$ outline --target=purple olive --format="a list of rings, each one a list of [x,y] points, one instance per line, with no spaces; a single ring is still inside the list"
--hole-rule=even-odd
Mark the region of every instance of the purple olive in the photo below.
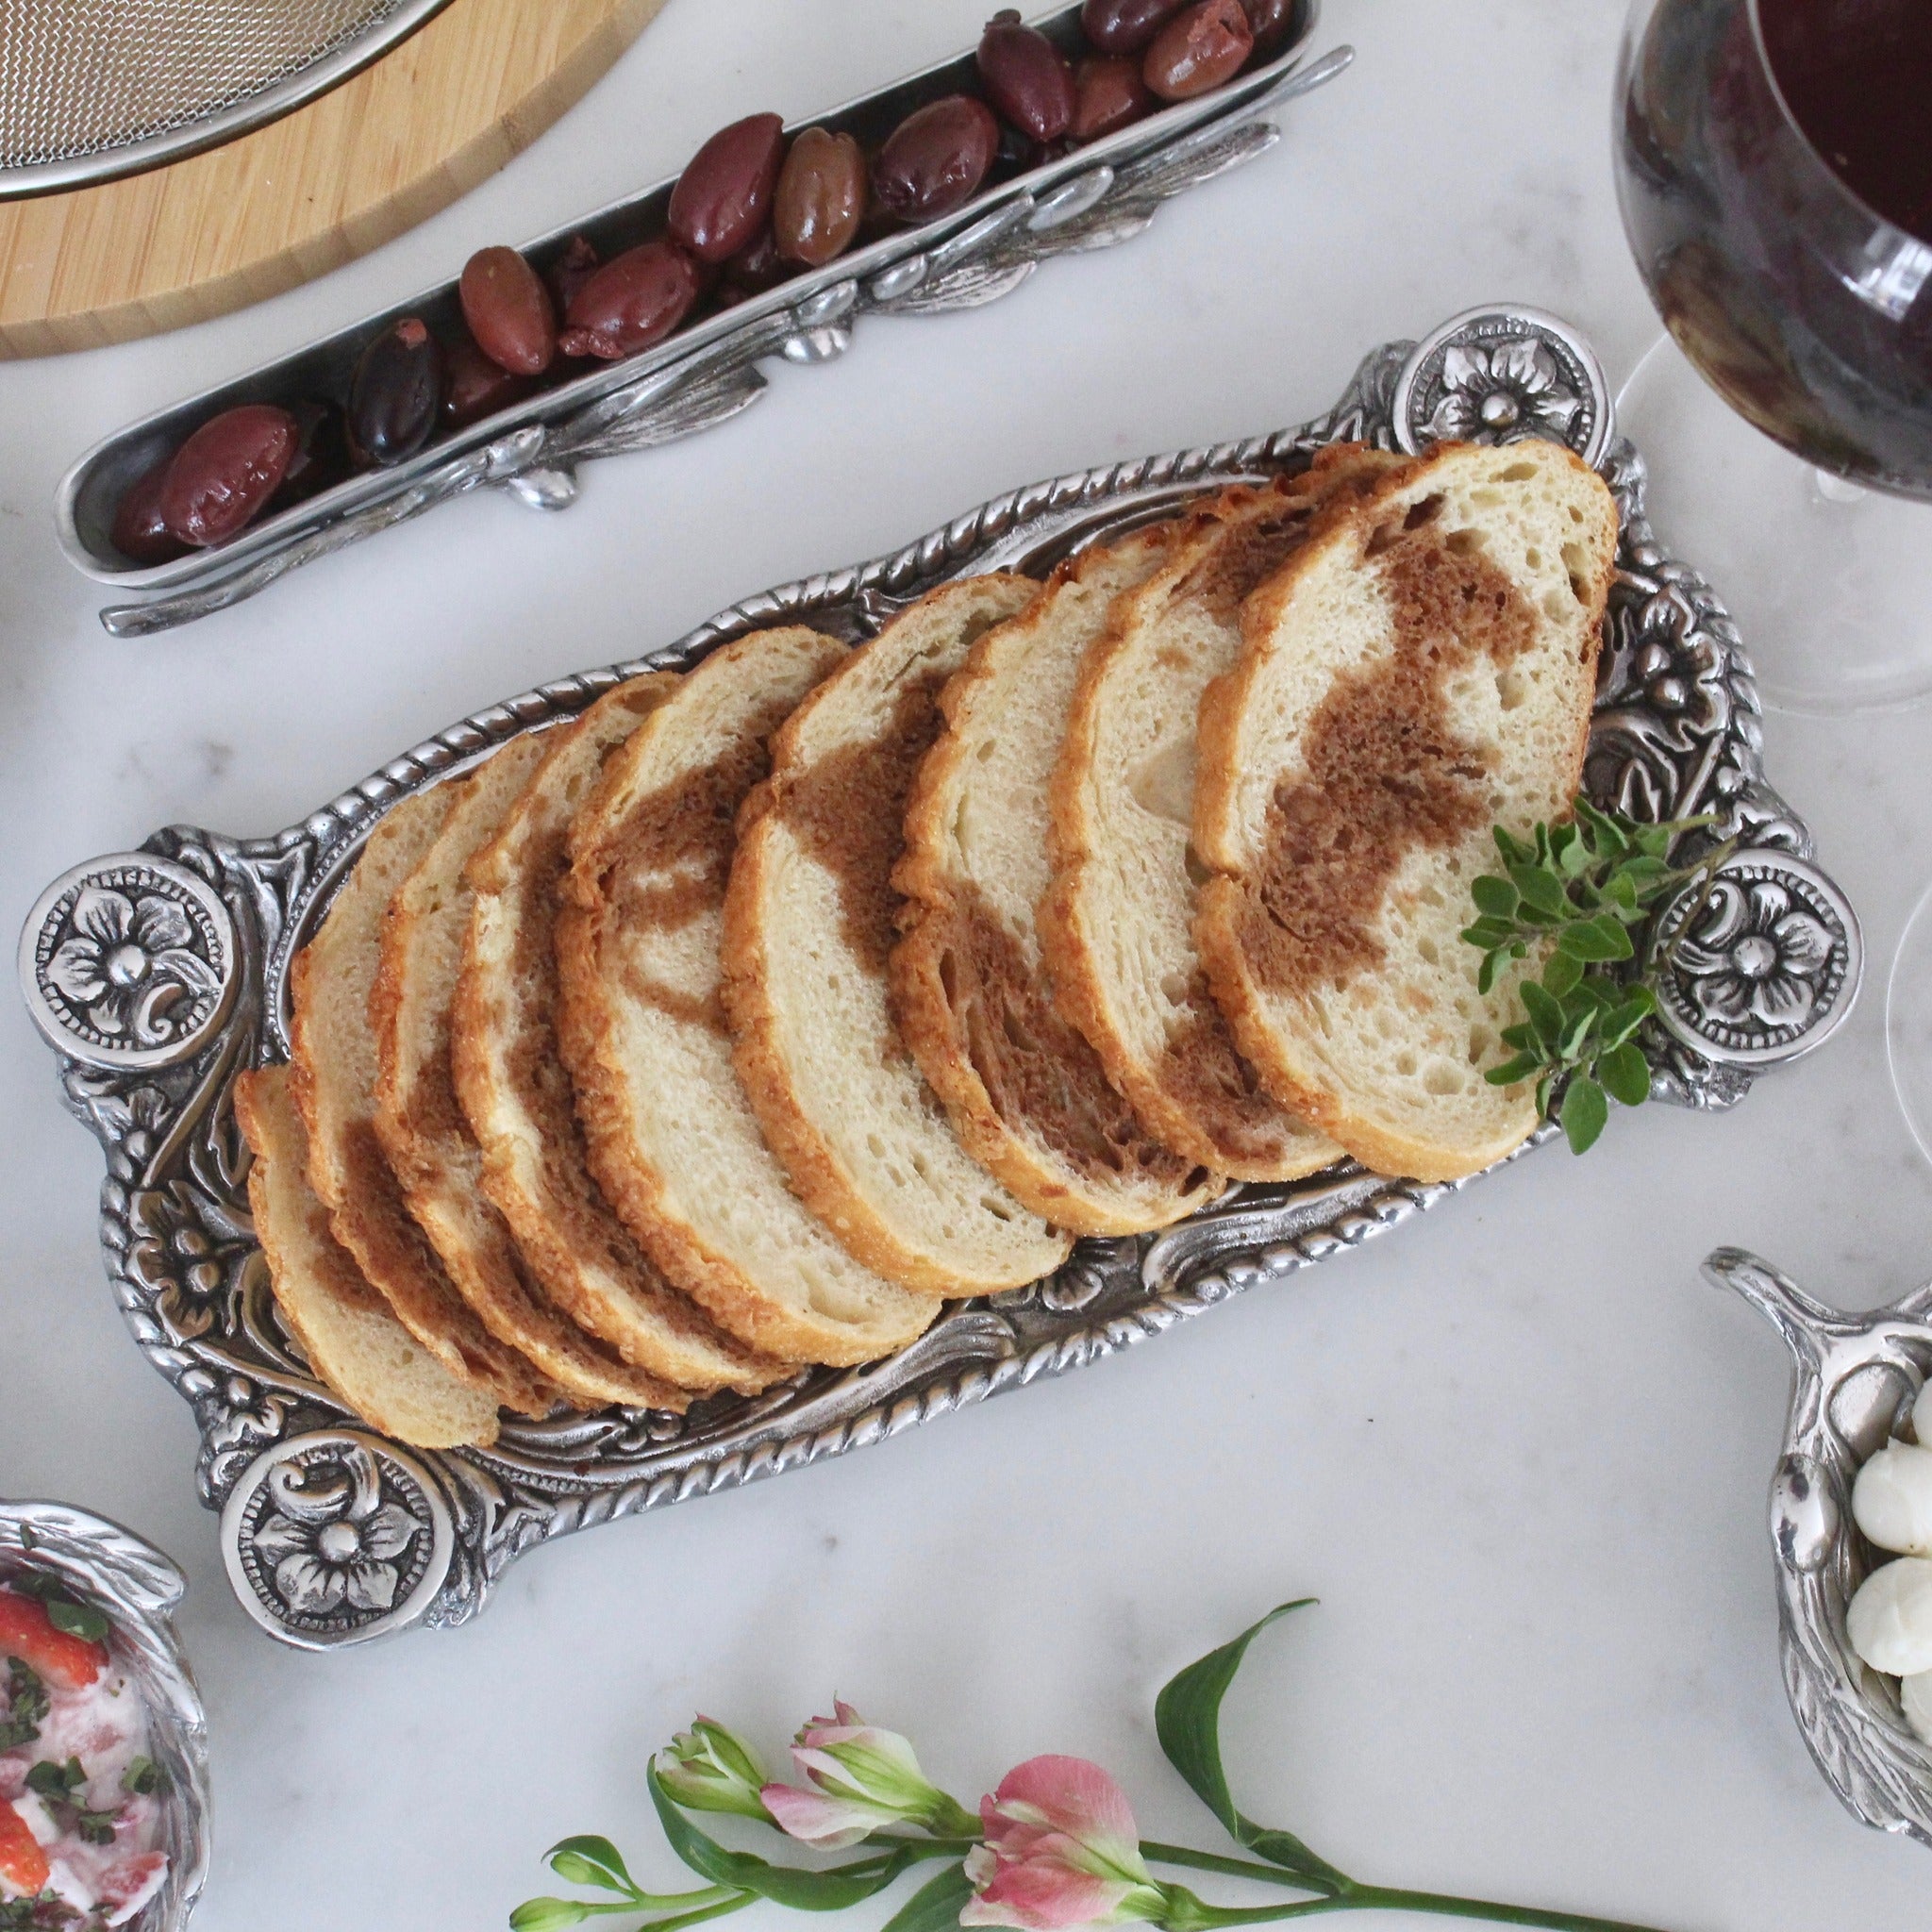
[[[1080,18],[1082,32],[1092,46],[1101,53],[1117,55],[1141,52],[1151,42],[1168,20],[1185,5],[1187,0],[1085,0]]]
[[[548,367],[556,350],[556,320],[550,293],[540,277],[518,252],[506,246],[492,246],[475,252],[465,265],[458,285],[459,302],[472,337],[481,352],[508,373],[527,376],[541,375]]]
[[[271,509],[279,510],[310,498],[349,475],[353,467],[348,449],[342,412],[334,402],[312,398],[291,405],[290,412],[296,425],[297,443],[282,481],[272,499]]]
[[[531,393],[537,385],[533,377],[511,373],[484,353],[467,334],[453,336],[444,346],[447,378],[441,407],[441,427],[447,432],[459,429],[492,414]]]
[[[352,378],[345,418],[350,451],[358,463],[385,468],[400,463],[425,445],[436,425],[444,385],[444,359],[440,343],[420,317],[403,317],[375,337],[365,348]]]
[[[976,55],[977,67],[993,108],[1017,128],[1040,143],[1059,140],[1071,125],[1074,107],[1074,75],[1066,58],[1041,31],[1023,23],[1017,9],[1003,9],[987,24]]]
[[[1243,8],[1248,18],[1257,56],[1266,58],[1280,51],[1292,36],[1299,13],[1299,0],[1242,0]]]
[[[1223,84],[1238,72],[1253,50],[1254,36],[1241,0],[1200,0],[1163,26],[1143,58],[1142,76],[1150,90],[1163,100],[1175,101],[1196,97]]]
[[[601,258],[594,245],[582,234],[571,236],[563,251],[546,271],[545,279],[554,302],[556,314],[566,314],[577,291],[601,266]]]
[[[181,446],[168,465],[158,490],[158,515],[163,525],[179,541],[200,549],[216,545],[234,536],[262,509],[282,481],[296,449],[298,425],[287,409],[253,403],[226,410],[200,426]]]
[[[646,349],[668,336],[687,315],[701,291],[702,277],[697,262],[675,242],[660,240],[643,243],[614,257],[583,284],[570,305],[558,347],[567,355],[616,360]]]
[[[759,113],[732,124],[712,136],[688,164],[672,191],[665,222],[671,237],[702,261],[718,266],[748,245],[766,224],[784,153],[781,117],[774,113]]]
[[[971,199],[984,179],[999,146],[1000,127],[986,104],[968,96],[952,94],[914,111],[890,136],[874,162],[873,192],[881,208],[903,223],[917,224],[953,212]]]
[[[109,534],[114,547],[133,563],[143,566],[157,565],[183,555],[187,547],[167,526],[161,518],[159,502],[161,484],[173,459],[170,456],[158,461],[128,486],[119,501]]]
[[[1129,57],[1101,55],[1082,58],[1075,71],[1075,108],[1070,131],[1075,142],[1090,142],[1108,135],[1142,117],[1157,104],[1143,79],[1140,62]]]

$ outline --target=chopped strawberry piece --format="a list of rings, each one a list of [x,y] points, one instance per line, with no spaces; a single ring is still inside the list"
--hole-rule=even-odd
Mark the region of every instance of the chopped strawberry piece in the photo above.
[[[124,1924],[158,1891],[166,1876],[168,1862],[166,1854],[157,1851],[134,1856],[110,1868],[102,1878],[99,1902],[107,1913],[107,1923],[110,1927]]]
[[[0,1801],[0,1878],[24,1896],[36,1896],[46,1885],[51,1872],[48,1858],[23,1818],[11,1805]]]
[[[105,1646],[58,1630],[53,1624],[44,1605],[37,1599],[0,1589],[0,1657],[16,1657],[49,1682],[75,1690],[92,1685],[108,1659]]]

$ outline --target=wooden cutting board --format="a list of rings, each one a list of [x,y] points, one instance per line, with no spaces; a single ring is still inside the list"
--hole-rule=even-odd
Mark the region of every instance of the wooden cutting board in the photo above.
[[[341,264],[425,218],[504,165],[582,95],[661,8],[665,0],[455,0],[375,64],[278,121],[214,149],[140,175],[70,192],[0,203],[0,356],[27,357],[90,347],[180,326],[258,301]]]

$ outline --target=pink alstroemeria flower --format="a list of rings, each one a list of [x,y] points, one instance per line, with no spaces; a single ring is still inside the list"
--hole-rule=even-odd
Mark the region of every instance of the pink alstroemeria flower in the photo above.
[[[808,1789],[772,1782],[758,1795],[781,1829],[800,1840],[825,1849],[841,1849],[888,1825],[911,1824],[948,1835],[964,1835],[974,1829],[974,1818],[925,1778],[909,1743],[902,1735],[866,1724],[850,1705],[835,1702],[836,1718],[816,1718],[800,1731],[792,1747],[793,1758],[809,1782]]]
[[[1137,1824],[1124,1793],[1106,1771],[1085,1759],[1044,1755],[1020,1764],[980,1806],[985,1842],[967,1857],[964,1869],[976,1892],[958,1914],[961,1925],[1018,1927],[1024,1932],[1065,1932],[1065,1928],[1160,1918],[1167,1904],[1165,1892],[1152,1878],[1140,1854]]]

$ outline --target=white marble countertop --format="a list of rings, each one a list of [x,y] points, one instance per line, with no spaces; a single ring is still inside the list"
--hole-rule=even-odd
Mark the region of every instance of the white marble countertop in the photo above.
[[[1091,1754],[1124,1779],[1149,1835],[1218,1841],[1155,1747],[1151,1694],[1171,1671],[1290,1594],[1324,1604],[1254,1659],[1228,1743],[1241,1802],[1367,1876],[1562,1906],[1694,1932],[1807,1932],[1924,1921],[1932,1854],[1857,1826],[1811,1769],[1780,1690],[1764,1510],[1788,1381],[1774,1337],[1695,1273],[1716,1242],[1754,1245],[1828,1299],[1863,1307],[1917,1284],[1932,1253],[1932,1181],[1890,1095],[1883,1049],[1884,972],[1932,860],[1932,710],[1842,722],[1771,717],[1766,762],[1863,915],[1873,965],[1861,1009],[1835,1042],[1717,1119],[1654,1108],[1619,1119],[1587,1160],[1547,1150],[1383,1241],[1096,1367],[812,1471],[576,1538],[522,1561],[474,1624],[325,1658],[278,1649],[232,1602],[194,1487],[192,1414],[131,1346],[102,1275],[93,1223],[100,1156],[58,1103],[50,1060],[16,1000],[0,998],[0,1493],[61,1496],[125,1521],[176,1555],[193,1582],[183,1624],[212,1720],[217,1861],[196,1928],[490,1927],[546,1881],[538,1855],[566,1831],[607,1831],[643,1874],[673,1878],[641,1784],[645,1755],[701,1706],[777,1747],[836,1691],[917,1739],[929,1770],[969,1799],[1035,1751]],[[1023,478],[1294,422],[1330,403],[1364,348],[1492,297],[1544,305],[1582,325],[1619,380],[1657,331],[1617,224],[1608,158],[1611,0],[1330,0],[1324,38],[1357,43],[1355,72],[1291,110],[1281,145],[1253,167],[1174,202],[1129,246],[1053,264],[1005,303],[964,316],[868,325],[841,363],[778,375],[758,408],[691,443],[597,466],[567,518],[478,497],[322,564],[251,604],[151,643],[111,641],[55,543],[49,500],[72,456],[123,421],[381,306],[491,241],[519,239],[674,169],[715,125],[758,105],[807,111],[973,41],[987,0],[675,0],[608,78],[505,173],[411,234],[309,287],[222,321],[145,342],[0,369],[0,929],[66,866],[178,820],[248,835],[275,829],[465,710],[555,675],[636,654],[764,584],[881,551]],[[1774,625],[1776,586],[1719,586]]]

